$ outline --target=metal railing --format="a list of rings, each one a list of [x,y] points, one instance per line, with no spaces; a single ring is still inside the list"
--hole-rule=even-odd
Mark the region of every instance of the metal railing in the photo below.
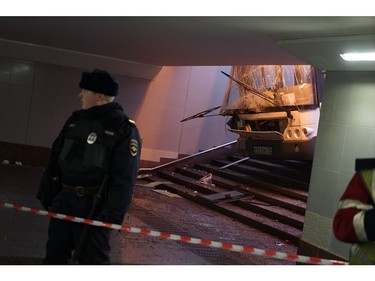
[[[237,143],[237,140],[235,140],[212,148],[190,155],[174,160],[170,162],[153,167],[147,168],[140,168],[138,172],[139,173],[153,172],[159,169],[165,168],[169,166],[173,166],[177,164],[185,162],[189,160],[218,150],[228,146],[231,146]]]

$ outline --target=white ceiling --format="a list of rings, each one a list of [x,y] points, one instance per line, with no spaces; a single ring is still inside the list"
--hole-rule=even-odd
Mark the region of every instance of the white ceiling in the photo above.
[[[343,61],[338,55],[344,51],[375,51],[375,17],[269,17],[219,17],[215,16],[207,17],[145,17],[47,17],[0,17],[0,40],[8,40],[26,43],[30,46],[36,46],[66,50],[152,66],[189,66],[259,64],[311,64],[319,68],[329,70],[354,70],[375,71],[375,62],[351,64]]]

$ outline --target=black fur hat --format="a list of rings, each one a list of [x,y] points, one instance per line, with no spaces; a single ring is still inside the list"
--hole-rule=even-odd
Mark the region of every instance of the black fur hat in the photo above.
[[[118,93],[119,83],[111,74],[106,71],[99,69],[95,69],[92,73],[86,72],[82,72],[82,78],[79,84],[80,88],[103,94],[109,96],[116,96]]]

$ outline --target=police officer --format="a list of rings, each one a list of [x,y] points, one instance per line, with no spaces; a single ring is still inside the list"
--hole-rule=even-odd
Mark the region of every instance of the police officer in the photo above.
[[[72,113],[64,125],[59,135],[53,144],[49,161],[41,180],[37,196],[44,208],[50,211],[79,217],[96,219],[110,223],[121,224],[132,200],[136,178],[140,161],[141,141],[139,132],[133,121],[128,118],[124,113],[121,105],[113,101],[118,93],[119,84],[110,73],[100,69],[96,69],[90,73],[84,71],[79,85],[81,89],[79,96],[82,103],[82,109]],[[80,264],[110,264],[110,229],[93,226],[51,218],[48,230],[48,238],[46,248],[46,254],[43,264],[70,264],[74,262]],[[72,261],[73,256],[76,261]]]

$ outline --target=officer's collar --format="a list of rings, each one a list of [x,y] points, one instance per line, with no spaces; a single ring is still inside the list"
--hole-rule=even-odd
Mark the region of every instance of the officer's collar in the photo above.
[[[121,105],[115,102],[111,102],[103,105],[95,106],[85,110],[82,109],[78,111],[76,111],[76,114],[89,118],[96,117],[100,115],[104,114],[114,109],[122,109]]]

